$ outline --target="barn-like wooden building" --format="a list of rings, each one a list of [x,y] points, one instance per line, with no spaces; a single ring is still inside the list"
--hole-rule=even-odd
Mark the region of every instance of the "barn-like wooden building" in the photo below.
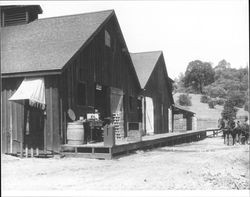
[[[142,88],[143,89],[142,93],[143,97],[142,103],[143,113],[143,128],[147,134],[173,132],[173,123],[172,106],[174,102],[172,95],[172,80],[168,76],[163,54],[163,51],[151,51],[153,52],[130,53],[132,60]]]
[[[2,132],[2,153],[16,153],[23,149],[23,145],[33,146],[46,151],[59,151],[61,145],[66,142],[66,131],[68,119],[67,110],[72,109],[78,119],[97,108],[102,117],[109,117],[118,110],[124,115],[124,136],[126,136],[127,128],[127,122],[138,122],[141,118],[138,112],[139,104],[137,97],[142,91],[129,53],[115,14],[113,10],[50,18],[38,19],[38,15],[42,13],[41,6],[1,6],[1,46],[2,98],[2,118],[1,122]],[[172,102],[172,98],[169,92],[164,91],[161,97],[153,98],[159,100],[163,103],[156,106],[157,113],[161,113],[163,104],[163,112],[167,118],[168,109]],[[162,53],[159,53],[159,59],[152,80],[157,76],[162,77],[161,71],[167,76],[166,70],[161,66],[164,62]],[[157,125],[156,130],[163,133],[169,126],[161,120],[156,118]],[[167,80],[160,78],[164,86],[168,86]],[[150,72],[154,71],[151,66]]]

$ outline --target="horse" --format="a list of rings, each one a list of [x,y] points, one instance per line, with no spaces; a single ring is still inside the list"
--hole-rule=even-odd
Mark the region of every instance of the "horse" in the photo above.
[[[237,129],[235,129],[235,121],[233,120],[219,119],[218,124],[219,129],[221,129],[223,133],[224,143],[225,145],[226,143],[226,138],[227,140],[227,145],[229,145],[229,136],[231,135],[233,139],[233,146],[235,143],[236,135],[237,133]]]
[[[241,136],[245,138],[244,141],[244,143],[245,141],[247,145],[249,142],[249,134],[250,136],[249,125],[245,122],[241,124],[240,123],[241,135]]]
[[[231,131],[229,131],[233,139],[233,145],[235,145],[236,139],[237,133],[238,135],[238,129],[236,125],[237,125],[234,120],[230,120],[229,123],[229,130]]]
[[[241,144],[239,143],[241,143],[242,131],[242,126],[240,121],[237,121],[235,124],[235,128],[234,128],[236,135],[237,139],[237,143]]]

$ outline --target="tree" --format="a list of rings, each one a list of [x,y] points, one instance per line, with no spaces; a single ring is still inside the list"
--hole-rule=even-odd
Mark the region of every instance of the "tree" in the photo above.
[[[239,107],[243,107],[246,101],[245,94],[245,92],[237,90],[231,90],[233,91],[229,91],[228,94],[229,99],[233,102],[234,106]]]
[[[210,84],[214,82],[214,71],[211,65],[211,63],[205,62],[203,62],[199,60],[196,60],[189,63],[185,73],[184,82],[185,87],[191,87],[198,92],[203,93],[203,87]]]
[[[185,106],[191,106],[192,105],[191,98],[188,94],[180,94],[179,97],[178,101],[180,105]]]
[[[219,85],[213,86],[212,84],[207,86],[204,88],[204,92],[207,93],[205,94],[213,98],[219,97],[221,98],[225,98],[227,94],[226,90],[223,88],[224,87]]]
[[[185,92],[184,81],[184,74],[181,72],[178,77],[179,78],[175,78],[175,82],[176,86],[177,87],[176,92]]]
[[[222,60],[221,60],[215,68],[215,70],[223,70],[231,67],[231,64],[224,59]]]
[[[225,71],[226,70],[230,68],[231,68],[231,64],[224,59],[223,60],[222,59],[214,69],[215,73],[215,80],[219,79],[221,76]]]
[[[229,120],[234,120],[232,119],[236,118],[237,109],[236,109],[234,105],[234,101],[233,101],[229,99],[225,102],[223,110],[221,114],[222,118]]]

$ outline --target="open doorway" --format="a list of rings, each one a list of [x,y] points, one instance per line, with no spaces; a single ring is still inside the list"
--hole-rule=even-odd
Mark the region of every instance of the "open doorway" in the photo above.
[[[95,89],[95,103],[94,108],[97,109],[100,114],[100,119],[103,120],[107,117],[110,116],[109,111],[108,93],[108,88],[105,86],[101,86],[103,85],[96,84]]]
[[[153,99],[149,97],[145,97],[145,105],[144,114],[142,114],[146,117],[144,118],[145,122],[146,134],[149,135],[153,135],[154,133],[154,110]]]
[[[39,148],[37,149],[43,150],[44,148],[44,111],[38,108],[25,105],[24,122],[25,120],[24,137],[24,147],[32,148],[34,149]]]

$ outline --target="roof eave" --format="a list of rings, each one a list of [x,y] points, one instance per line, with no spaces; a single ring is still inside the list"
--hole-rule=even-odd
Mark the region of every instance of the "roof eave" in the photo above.
[[[1,77],[3,78],[7,78],[24,77],[33,77],[40,76],[55,75],[59,75],[63,72],[60,70],[44,70],[42,71],[36,71],[24,72],[8,73],[1,73]]]

